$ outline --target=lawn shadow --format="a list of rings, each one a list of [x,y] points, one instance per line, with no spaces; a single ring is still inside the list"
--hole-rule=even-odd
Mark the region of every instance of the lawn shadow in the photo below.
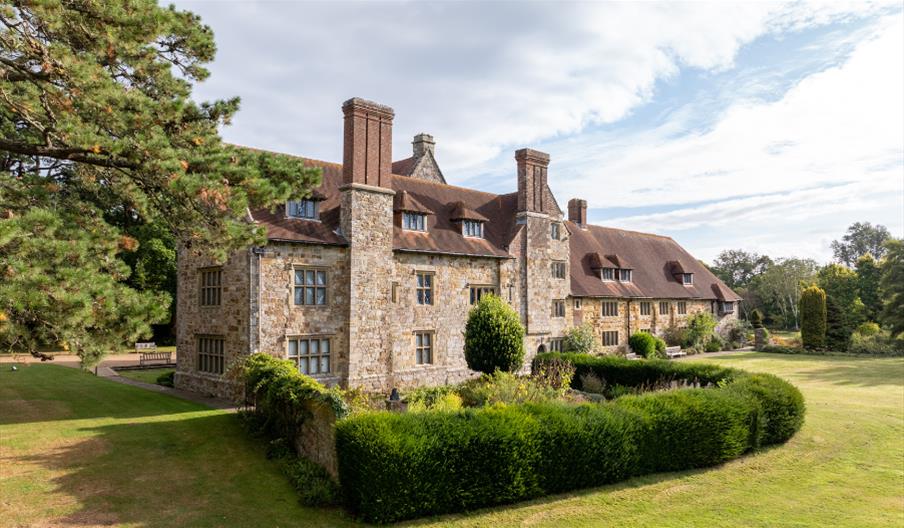
[[[90,373],[57,365],[17,365],[18,369],[14,372],[5,364],[0,373],[0,425],[6,425],[82,419],[110,418],[115,419],[146,417],[210,410],[204,406],[168,395],[98,377]]]
[[[40,516],[43,500],[75,503],[76,510],[55,519],[36,518],[34,523],[49,522],[54,525],[90,526],[101,525],[135,525],[165,528],[176,526],[338,526],[355,524],[349,515],[337,509],[305,508],[298,504],[297,495],[274,463],[266,459],[263,445],[247,437],[234,413],[211,413],[206,415],[177,417],[173,419],[109,425],[79,429],[79,433],[89,435],[67,445],[51,448],[35,446],[39,451],[6,458],[22,471],[42,469],[50,473],[51,495],[17,497],[16,502],[33,504]]]

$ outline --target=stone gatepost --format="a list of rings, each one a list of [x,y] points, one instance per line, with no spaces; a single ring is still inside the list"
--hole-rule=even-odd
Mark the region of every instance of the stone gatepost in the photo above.
[[[755,336],[754,349],[757,351],[762,351],[769,343],[767,330],[764,328],[757,328],[753,331]]]

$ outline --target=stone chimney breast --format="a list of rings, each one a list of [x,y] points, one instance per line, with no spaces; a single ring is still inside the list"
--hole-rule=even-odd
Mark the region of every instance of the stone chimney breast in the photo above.
[[[416,134],[412,142],[413,148],[413,155],[415,159],[419,159],[427,153],[434,154],[435,142],[432,135],[425,133]]]

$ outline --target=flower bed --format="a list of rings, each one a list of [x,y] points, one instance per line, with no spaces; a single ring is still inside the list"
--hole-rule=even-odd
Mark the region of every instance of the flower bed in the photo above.
[[[711,466],[736,457],[759,446],[784,442],[801,427],[804,413],[803,397],[794,386],[776,377],[709,365],[655,361],[640,362],[575,354],[544,354],[535,361],[535,368],[552,359],[566,359],[577,368],[572,387],[581,389],[581,374],[592,374],[609,384],[630,387],[663,387],[678,381],[711,388],[691,388],[620,397],[613,402],[576,404],[553,402],[500,405],[451,411],[431,411],[403,414],[384,412],[363,413],[336,422],[336,443],[340,481],[347,506],[367,521],[384,523],[431,514],[455,512],[618,481],[636,475]]]

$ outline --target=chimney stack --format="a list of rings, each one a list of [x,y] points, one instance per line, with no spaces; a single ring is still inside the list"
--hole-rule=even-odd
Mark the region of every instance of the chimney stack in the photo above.
[[[419,159],[428,152],[432,155],[434,154],[435,142],[432,135],[425,133],[420,133],[415,136],[412,142],[413,148],[413,155],[415,159]]]
[[[392,108],[370,101],[358,98],[352,98],[343,103],[342,108],[344,115],[343,184],[362,184],[377,187],[391,188],[392,144],[392,122],[395,114]]]
[[[531,212],[547,214],[547,169],[550,158],[547,153],[525,148],[515,152],[518,174],[518,212]]]
[[[568,217],[570,221],[582,227],[586,226],[587,222],[587,200],[574,198],[568,201]]]

